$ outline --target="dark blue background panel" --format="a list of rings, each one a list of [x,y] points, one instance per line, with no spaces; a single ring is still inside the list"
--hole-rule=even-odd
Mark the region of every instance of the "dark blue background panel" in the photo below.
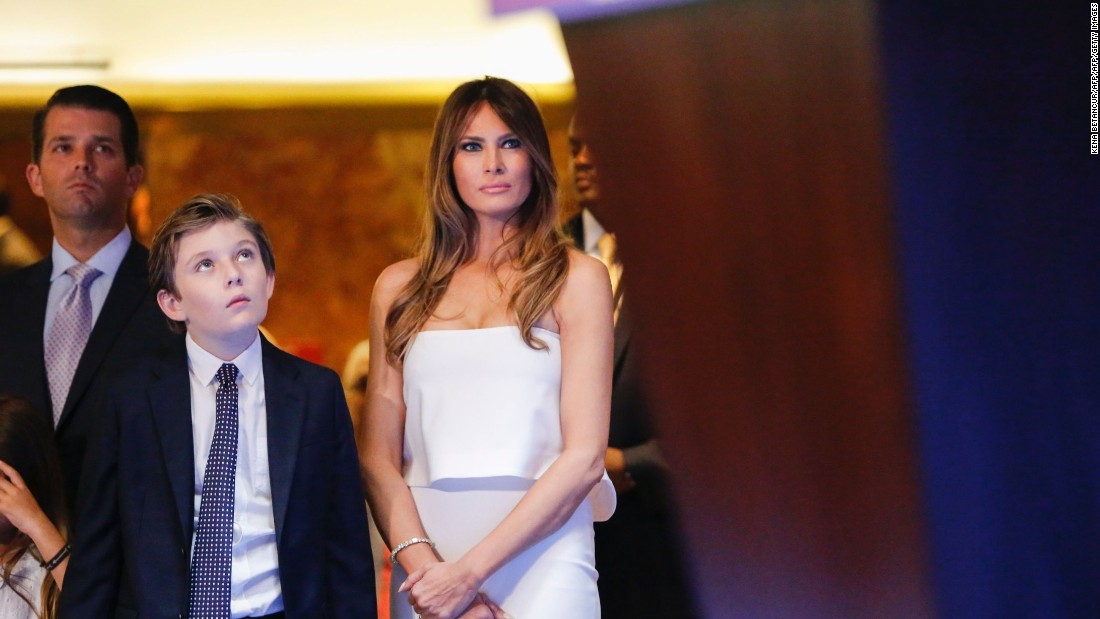
[[[894,196],[898,217],[909,341],[919,423],[922,464],[940,616],[948,619],[1100,617],[1100,273],[1100,156],[1088,155],[1089,29],[1088,2],[940,3],[900,0],[880,4]]]

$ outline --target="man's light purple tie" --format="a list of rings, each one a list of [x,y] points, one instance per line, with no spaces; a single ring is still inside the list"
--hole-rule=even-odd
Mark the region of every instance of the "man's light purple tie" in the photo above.
[[[232,364],[222,364],[216,376],[220,383],[216,393],[215,428],[204,475],[190,576],[190,619],[230,619],[232,545],[235,479],[238,439],[238,388],[236,382],[238,368]]]
[[[72,381],[92,328],[92,307],[89,290],[92,283],[102,272],[83,263],[79,263],[67,269],[66,273],[73,278],[74,284],[63,296],[46,338],[44,353],[55,427],[60,419]]]

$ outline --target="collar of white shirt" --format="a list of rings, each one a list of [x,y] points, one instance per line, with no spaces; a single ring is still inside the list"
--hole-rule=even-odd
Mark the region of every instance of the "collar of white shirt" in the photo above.
[[[601,255],[598,246],[599,239],[607,232],[592,213],[587,209],[583,209],[581,213],[584,239],[585,243],[584,252],[589,255],[599,258]]]
[[[229,361],[224,361],[201,347],[193,340],[190,334],[185,337],[190,369],[203,385],[210,386],[214,381],[219,368],[225,363],[232,363],[237,366],[241,378],[247,385],[254,386],[262,368],[261,351],[261,340],[258,331],[251,345],[234,359]]]
[[[128,227],[124,227],[119,233],[86,262],[86,264],[97,269],[103,273],[99,279],[113,280],[131,244],[132,235]],[[72,254],[62,247],[55,237],[52,243],[51,255],[52,261],[51,283],[79,262]]]

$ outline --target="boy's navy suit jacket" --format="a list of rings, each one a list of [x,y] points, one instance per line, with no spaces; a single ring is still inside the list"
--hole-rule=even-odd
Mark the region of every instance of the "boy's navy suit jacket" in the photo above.
[[[79,517],[61,599],[61,616],[68,619],[143,618],[188,617],[190,547],[193,533],[195,473],[187,354],[182,342],[172,352],[147,365],[125,373],[109,392],[103,423],[89,444],[77,507]],[[282,592],[287,619],[376,617],[373,570],[367,520],[349,414],[337,374],[281,351],[265,340],[261,343],[267,413],[269,470]]]

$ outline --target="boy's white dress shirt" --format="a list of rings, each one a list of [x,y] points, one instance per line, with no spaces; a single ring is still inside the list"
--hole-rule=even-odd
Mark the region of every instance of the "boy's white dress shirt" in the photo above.
[[[195,453],[194,524],[197,528],[203,480],[215,427],[215,399],[218,383],[214,377],[223,363],[233,363],[239,369],[238,388],[239,427],[234,509],[231,603],[230,611],[233,618],[267,615],[283,610],[269,471],[267,432],[267,417],[260,337],[257,331],[257,337],[247,349],[232,361],[224,361],[203,349],[188,334],[185,339],[188,353],[193,435]]]

